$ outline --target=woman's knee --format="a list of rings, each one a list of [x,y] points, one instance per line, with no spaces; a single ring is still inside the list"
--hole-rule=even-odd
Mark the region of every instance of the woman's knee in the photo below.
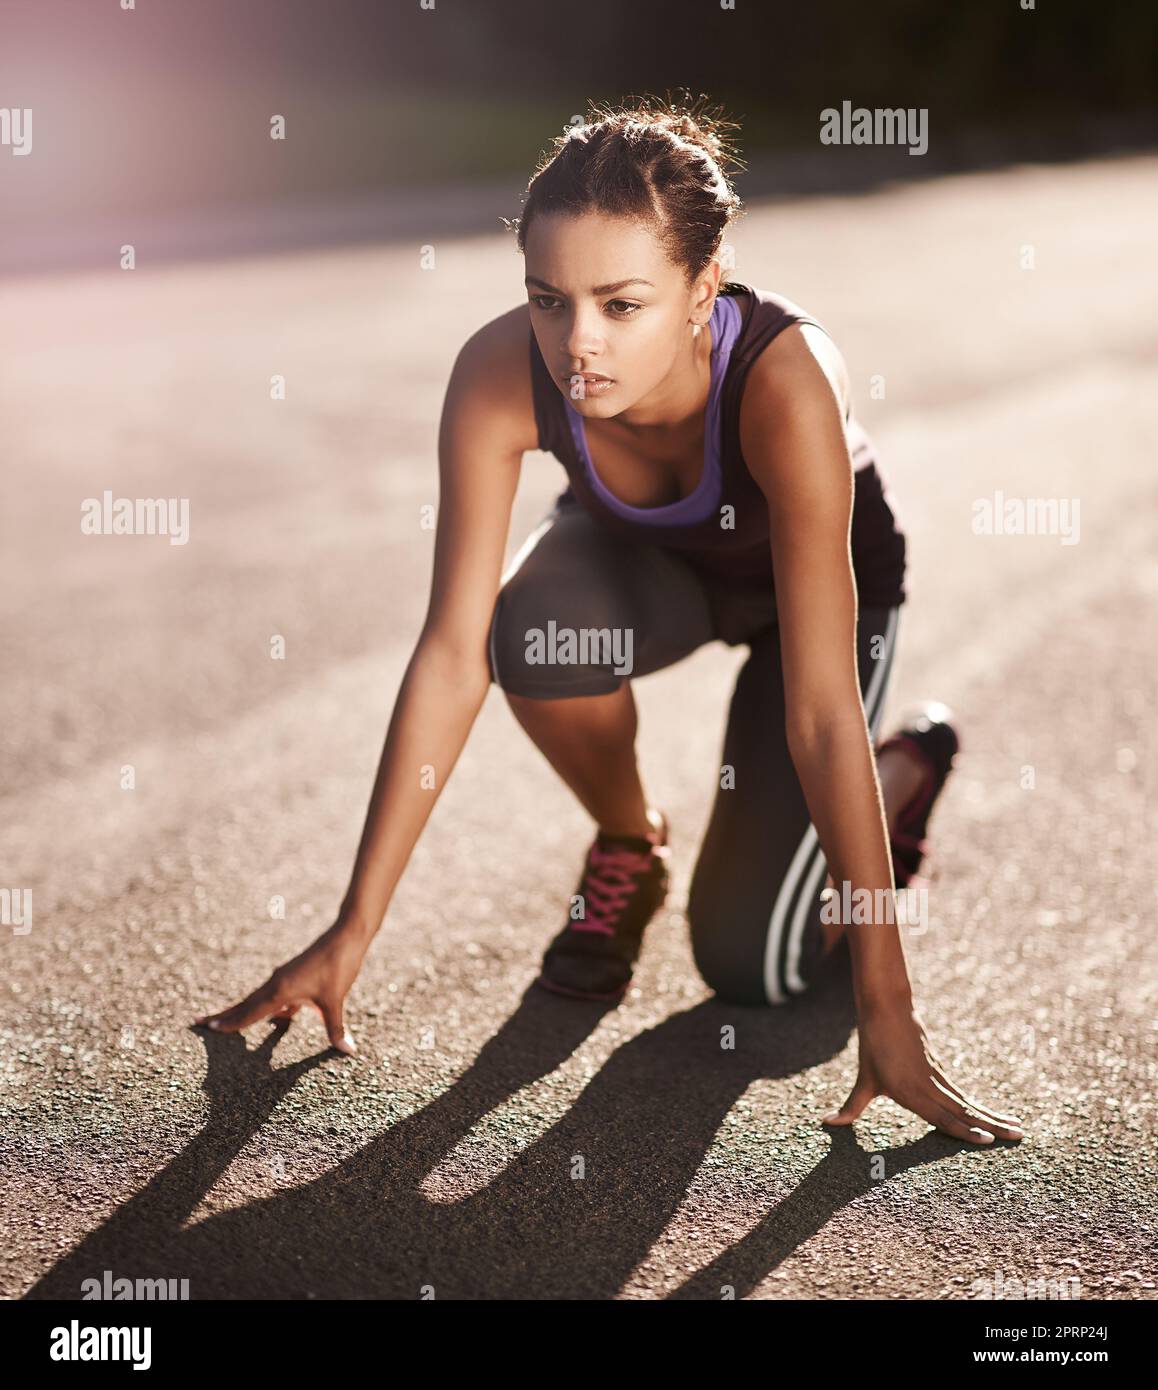
[[[818,861],[799,883],[791,870],[784,874],[774,851],[762,860],[751,844],[744,844],[742,828],[730,826],[725,837],[709,832],[691,879],[686,910],[694,962],[703,979],[723,1002],[751,1005],[778,1005],[806,992],[814,982],[825,954],[821,919],[823,899],[814,880],[817,869],[823,876],[824,860]]]
[[[633,671],[631,630],[612,620],[606,603],[591,601],[592,596],[546,594],[540,586],[518,582],[517,576],[498,593],[491,623],[488,651],[492,681],[510,695],[544,699],[607,694],[616,691]],[[590,600],[580,605],[575,601],[580,596]]]
[[[688,917],[694,962],[701,977],[722,1003],[755,1006],[771,1006],[786,1003],[806,992],[812,987],[824,954],[823,941],[818,929],[808,931],[802,943],[801,957],[797,965],[800,977],[792,986],[784,984],[782,962],[769,960],[769,931],[766,923],[745,924],[730,922],[689,908]]]
[[[697,902],[692,894],[689,898],[687,917],[694,964],[702,979],[722,1002],[743,1005],[765,1006],[771,1003],[764,982],[764,933],[731,917],[728,913]]]

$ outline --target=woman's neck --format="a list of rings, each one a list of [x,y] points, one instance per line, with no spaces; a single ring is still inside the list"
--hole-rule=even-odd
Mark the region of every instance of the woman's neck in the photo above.
[[[711,386],[712,329],[708,324],[699,334],[689,335],[689,345],[666,378],[644,399],[612,418],[628,435],[653,439],[664,434],[677,435],[698,431],[702,426]]]

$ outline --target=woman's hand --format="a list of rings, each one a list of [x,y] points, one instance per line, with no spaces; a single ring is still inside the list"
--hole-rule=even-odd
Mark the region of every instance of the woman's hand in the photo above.
[[[1000,1114],[970,1099],[946,1076],[927,1039],[924,1026],[915,1009],[908,1007],[869,1012],[861,1018],[859,1029],[859,1068],[856,1083],[841,1109],[823,1117],[822,1123],[840,1125],[852,1123],[875,1096],[886,1095],[949,1135],[977,1144],[992,1143],[996,1137],[1018,1141],[1024,1136],[1017,1116]]]
[[[366,936],[340,919],[302,953],[277,968],[265,983],[237,1004],[217,1014],[195,1018],[193,1023],[224,1032],[233,1032],[268,1018],[293,1017],[304,1003],[311,1005],[322,1015],[331,1045],[349,1056],[357,1049],[345,1027],[343,1015],[346,996],[358,973],[368,944]]]

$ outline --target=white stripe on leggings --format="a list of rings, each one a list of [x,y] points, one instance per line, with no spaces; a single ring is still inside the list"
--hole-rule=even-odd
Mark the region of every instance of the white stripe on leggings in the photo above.
[[[766,940],[764,962],[764,983],[769,1002],[778,1004],[786,1001],[779,980],[779,947],[785,927],[785,920],[800,878],[811,855],[819,843],[815,828],[810,821],[779,890],[773,908]],[[806,920],[827,872],[827,862],[821,853],[813,865],[803,886],[791,926],[786,961],[786,980],[793,993],[803,992],[805,986],[799,975],[801,941]],[[873,673],[864,702],[870,735],[875,743],[884,706],[885,685],[895,646],[899,609],[894,607],[889,614],[885,635],[885,650]]]

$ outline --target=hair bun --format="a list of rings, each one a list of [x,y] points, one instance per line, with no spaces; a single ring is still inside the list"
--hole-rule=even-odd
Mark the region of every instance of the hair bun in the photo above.
[[[661,98],[646,96],[629,105],[602,112],[603,116],[613,115],[645,126],[658,127],[704,151],[717,165],[726,178],[744,166],[735,149],[734,141],[741,128],[738,123],[727,119],[723,103],[712,104],[709,97],[702,93],[693,98],[687,88],[678,88],[674,97],[670,90]]]
[[[687,88],[677,88],[674,94],[633,96],[618,105],[589,100],[586,115],[569,123],[546,151],[528,185],[520,218],[504,222],[515,231],[518,250],[525,250],[527,229],[539,213],[558,212],[571,215],[588,211],[644,221],[654,226],[671,261],[683,265],[690,282],[719,252],[726,227],[742,212],[742,203],[731,182],[731,171],[744,168],[732,144],[739,125],[725,117],[723,108],[704,94],[693,97]]]

